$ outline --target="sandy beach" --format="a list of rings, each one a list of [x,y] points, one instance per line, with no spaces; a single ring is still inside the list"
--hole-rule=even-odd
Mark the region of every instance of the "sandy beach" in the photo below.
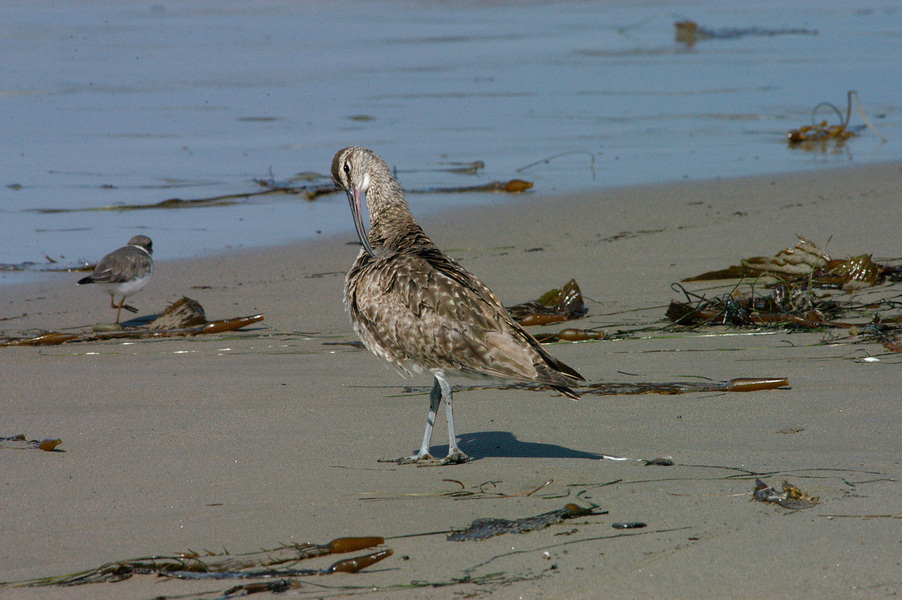
[[[241,553],[350,536],[382,536],[393,555],[358,573],[288,578],[294,586],[278,597],[454,598],[880,598],[902,594],[902,478],[900,364],[902,356],[876,343],[859,343],[848,330],[810,333],[719,327],[696,332],[663,331],[666,305],[683,297],[670,284],[795,245],[800,234],[839,258],[862,254],[899,264],[901,163],[784,175],[611,189],[570,196],[523,195],[506,204],[419,219],[435,242],[485,282],[507,305],[528,301],[574,277],[590,308],[583,320],[539,329],[602,328],[612,340],[549,345],[550,351],[593,382],[723,381],[741,377],[787,377],[788,388],[755,392],[585,396],[577,402],[547,391],[464,386],[455,396],[460,447],[475,460],[463,465],[424,469],[377,461],[409,454],[419,446],[430,379],[404,380],[358,346],[341,302],[344,277],[358,250],[349,217],[346,235],[302,245],[245,251],[211,259],[158,262],[151,284],[128,302],[151,315],[184,295],[201,302],[210,320],[263,313],[265,321],[240,332],[197,337],[1,348],[0,436],[63,440],[55,453],[1,446],[0,581],[7,584],[92,569],[111,562],[155,555]],[[58,274],[37,285],[0,287],[4,336],[39,330],[80,331],[116,318],[101,294],[74,286],[79,274]],[[0,587],[2,598],[217,598],[249,580],[184,580],[138,574],[123,581],[64,587]],[[477,542],[450,542],[446,535],[480,518],[521,519],[560,509],[571,502],[596,512],[524,534],[506,534]],[[797,511],[751,500],[757,477],[778,489],[784,479],[819,500],[815,507]],[[713,295],[729,292],[735,281],[691,287]],[[311,558],[302,568],[323,569],[345,555]],[[440,456],[447,442],[441,417],[432,444]],[[898,298],[900,284],[885,284],[869,293]],[[646,466],[645,460],[672,456],[673,466]],[[634,522],[646,527],[616,530],[611,524]]]

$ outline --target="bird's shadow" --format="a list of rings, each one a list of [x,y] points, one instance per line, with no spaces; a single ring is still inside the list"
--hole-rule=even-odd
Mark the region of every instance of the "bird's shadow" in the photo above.
[[[161,314],[153,314],[138,316],[135,317],[126,321],[120,321],[120,325],[125,328],[132,328],[145,327],[149,325],[158,318],[162,316],[162,312]]]
[[[504,431],[486,431],[482,432],[470,432],[458,436],[458,444],[460,448],[474,459],[494,457],[511,458],[564,458],[601,459],[605,456],[599,453],[587,452],[552,444],[522,441],[518,440],[512,433]],[[435,456],[441,456],[447,452],[447,446],[435,448]]]

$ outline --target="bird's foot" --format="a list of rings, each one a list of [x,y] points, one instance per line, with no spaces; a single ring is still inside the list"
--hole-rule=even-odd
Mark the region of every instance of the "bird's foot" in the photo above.
[[[422,467],[429,467],[462,464],[471,460],[467,455],[458,449],[453,450],[455,451],[449,453],[444,459],[438,459],[427,453],[414,455],[391,460],[387,459],[379,459],[379,462],[391,462],[399,465],[412,464]]]
[[[438,462],[434,457],[427,453],[422,454],[417,454],[410,456],[393,459],[378,459],[378,462],[387,463],[392,463],[400,465],[411,464],[423,464],[435,461]]]
[[[395,461],[398,465],[405,464],[430,465],[433,463],[439,462],[431,454],[425,453],[400,458]]]
[[[445,458],[440,461],[442,465],[462,464],[470,461],[470,457],[457,448],[453,449]]]

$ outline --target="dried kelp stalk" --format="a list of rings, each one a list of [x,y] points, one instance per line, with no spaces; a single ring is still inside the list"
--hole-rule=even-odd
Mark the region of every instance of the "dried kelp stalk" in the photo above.
[[[789,384],[788,379],[780,377],[770,378],[738,378],[723,382],[706,381],[702,382],[667,382],[655,383],[651,382],[619,383],[602,382],[590,384],[579,390],[582,395],[621,395],[658,394],[674,395],[689,393],[714,392],[742,392],[759,391],[786,388]]]
[[[480,541],[507,533],[526,533],[542,529],[569,519],[595,514],[604,514],[595,512],[593,507],[587,509],[571,503],[561,509],[531,517],[514,520],[491,518],[476,519],[467,529],[450,534],[447,539],[451,541]]]
[[[573,342],[577,341],[600,340],[605,338],[605,332],[573,328],[568,328],[556,333],[539,333],[534,336],[540,343],[551,343],[563,341],[568,341]]]
[[[787,388],[789,384],[787,377],[737,378],[722,382],[711,381],[675,382],[636,382],[632,383],[618,382],[598,382],[579,387],[576,391],[583,396],[590,395],[604,396],[609,395],[625,395],[658,394],[673,395],[689,393],[716,392],[743,392],[758,391]],[[544,390],[545,388],[530,384],[511,384],[503,386],[492,386],[492,389],[523,389]],[[464,389],[486,389],[490,386],[472,385]]]
[[[40,440],[27,440],[24,434],[8,437],[0,437],[0,449],[36,449],[49,452],[63,452],[60,450],[56,450],[56,447],[62,443],[62,439],[51,438]]]
[[[338,538],[327,544],[297,544],[281,546],[273,549],[236,555],[209,553],[202,556],[194,551],[174,556],[156,556],[108,563],[97,568],[65,576],[44,578],[9,584],[8,587],[63,586],[122,581],[135,575],[152,574],[183,579],[242,579],[325,575],[337,572],[355,573],[390,556],[393,551],[386,549],[358,557],[338,561],[324,569],[298,569],[293,566],[300,561],[320,556],[350,552],[382,545],[385,540],[381,537],[348,537]]]
[[[376,552],[358,557],[340,560],[334,563],[322,571],[322,574],[330,574],[338,572],[355,573],[392,555],[393,551],[390,549],[384,549]]]
[[[228,194],[210,197],[193,199],[172,198],[153,203],[130,205],[119,205],[82,208],[46,208],[30,209],[31,211],[46,214],[81,212],[118,212],[165,209],[182,209],[229,206],[239,204],[239,201],[254,197],[279,193],[299,193],[306,192],[306,189],[300,190],[271,189],[264,191]],[[334,188],[330,183],[329,187]]]
[[[92,342],[115,339],[135,339],[188,336],[219,333],[236,330],[264,320],[263,314],[212,321],[207,321],[203,308],[197,301],[184,297],[167,306],[162,315],[146,326],[124,328],[120,326],[98,328],[92,332],[72,333],[47,332],[36,336],[20,338],[8,338],[2,342],[0,346],[56,345],[68,342]]]
[[[387,548],[369,554],[337,561],[325,569],[305,569],[281,568],[275,569],[269,567],[262,569],[223,570],[219,569],[202,571],[192,569],[186,570],[164,570],[155,574],[180,579],[254,579],[278,577],[288,578],[285,582],[291,582],[290,577],[299,577],[317,575],[327,575],[340,572],[347,573],[356,573],[388,557],[393,555],[393,551]]]
[[[796,510],[800,510],[810,508],[818,504],[819,497],[812,497],[786,481],[782,481],[782,491],[778,491],[761,480],[756,478],[756,486],[754,492],[754,499],[761,502],[775,503],[785,508]]]
[[[3,341],[0,346],[20,346],[57,345],[68,341],[79,340],[80,334],[67,334],[51,331],[34,336],[25,338],[8,338]]]
[[[508,311],[515,320],[524,326],[542,325],[581,318],[587,314],[588,310],[585,305],[580,289],[575,280],[571,279],[562,288],[550,290],[536,300],[508,307]]]
[[[508,181],[497,181],[475,186],[450,187],[446,187],[423,189],[415,189],[409,190],[409,193],[428,193],[432,194],[453,193],[484,192],[489,192],[522,193],[532,188],[534,184],[531,182],[518,179],[513,179]]]

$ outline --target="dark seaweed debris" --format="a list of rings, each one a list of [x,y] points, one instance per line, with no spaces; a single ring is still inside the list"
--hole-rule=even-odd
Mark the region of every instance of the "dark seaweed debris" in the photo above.
[[[694,46],[700,40],[730,40],[748,36],[763,37],[771,37],[783,35],[817,35],[819,31],[810,29],[796,28],[774,29],[757,27],[712,29],[699,26],[695,21],[685,20],[674,23],[676,41],[684,44],[688,47]]]
[[[686,302],[671,301],[665,316],[676,325],[691,327],[710,325],[729,325],[738,327],[783,326],[795,329],[818,329],[828,326],[849,328],[850,324],[828,319],[830,315],[837,316],[841,311],[840,305],[833,301],[810,294],[804,289],[783,284],[768,294],[762,296],[754,291],[746,293],[729,293],[709,299],[690,292],[678,285],[673,286],[684,293]]]
[[[760,479],[756,479],[755,484],[754,499],[761,502],[775,503],[785,508],[795,510],[800,510],[810,508],[818,504],[819,498],[810,496],[796,487],[785,481],[782,482],[782,491],[778,491],[774,488],[768,485]]]
[[[499,192],[510,193],[522,193],[527,191],[532,188],[534,184],[528,181],[517,179],[512,179],[507,181],[496,181],[484,184],[473,186],[445,187],[422,189],[416,189],[408,190],[408,193],[430,193],[434,194],[455,193],[480,192],[488,192],[495,193]]]
[[[902,308],[898,292],[893,297],[887,294],[902,278],[902,266],[879,265],[868,253],[845,259],[833,259],[811,242],[802,239],[795,247],[783,250],[772,257],[754,257],[742,260],[741,264],[691,277],[683,281],[707,281],[736,278],[741,279],[730,292],[712,297],[692,292],[677,283],[672,287],[683,295],[684,299],[671,301],[665,316],[676,326],[693,329],[709,326],[814,331],[836,329],[845,330],[860,341],[877,341],[893,352],[900,352],[899,334],[902,329],[902,314],[892,314]],[[864,299],[862,291],[871,289],[870,298]]]
[[[541,514],[536,516],[513,520],[494,518],[486,518],[476,519],[467,529],[450,534],[447,539],[451,541],[482,541],[486,539],[507,533],[516,533],[520,534],[543,529],[551,525],[560,523],[568,519],[600,513],[594,512],[594,507],[586,508],[570,503],[561,509]]]
[[[611,527],[615,529],[636,529],[648,527],[645,522],[637,521],[632,522],[620,522],[612,523]]]

